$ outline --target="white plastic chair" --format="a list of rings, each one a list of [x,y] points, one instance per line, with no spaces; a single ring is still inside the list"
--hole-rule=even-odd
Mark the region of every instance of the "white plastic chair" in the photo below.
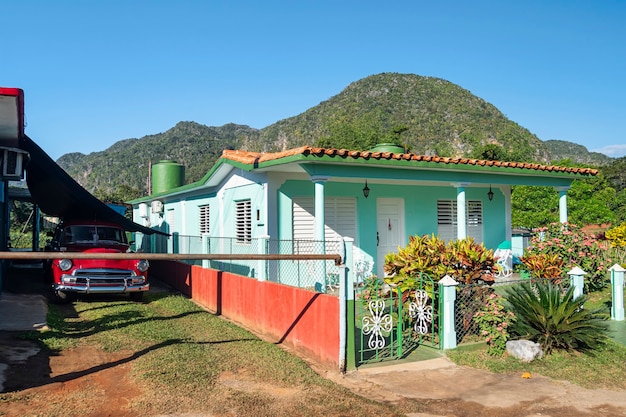
[[[513,272],[512,267],[512,262],[513,258],[511,249],[497,249],[494,253],[494,257],[496,260],[495,270],[497,278],[507,278],[511,276]]]

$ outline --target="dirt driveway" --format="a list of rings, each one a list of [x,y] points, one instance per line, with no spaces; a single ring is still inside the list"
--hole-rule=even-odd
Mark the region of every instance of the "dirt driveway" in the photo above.
[[[486,417],[505,416],[509,417],[550,416],[555,417],[626,416],[626,391],[589,390],[564,382],[555,381],[536,375],[527,380],[518,375],[501,375],[453,365],[446,358],[419,363],[395,365],[364,369],[343,375],[329,370],[317,369],[323,376],[366,398],[385,403],[393,404],[410,416],[467,416]],[[124,352],[108,353],[89,346],[61,352],[58,356],[48,356],[39,350],[33,342],[18,339],[16,332],[0,332],[0,363],[5,364],[4,392],[11,392],[10,400],[0,395],[0,416],[57,416],[76,415],[96,417],[107,416],[138,416],[144,414],[127,407],[131,402],[140,403],[144,391],[131,380],[132,355]],[[221,382],[241,391],[270,393],[279,401],[289,401],[298,397],[298,392],[286,394],[271,387],[247,380],[246,375],[223,375]],[[179,415],[183,417],[211,416],[198,409],[196,413]]]

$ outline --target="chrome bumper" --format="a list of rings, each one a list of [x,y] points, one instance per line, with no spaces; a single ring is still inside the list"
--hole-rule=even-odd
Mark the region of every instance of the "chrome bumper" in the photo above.
[[[151,285],[144,278],[142,283],[136,283],[141,277],[136,276],[110,277],[105,278],[98,276],[91,277],[83,275],[79,277],[71,275],[62,275],[60,284],[54,284],[54,289],[59,291],[79,293],[122,293],[148,291]]]

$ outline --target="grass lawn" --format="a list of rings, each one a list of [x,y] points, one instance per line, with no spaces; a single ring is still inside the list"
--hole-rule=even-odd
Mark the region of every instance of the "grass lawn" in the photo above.
[[[274,344],[265,342],[249,332],[203,310],[186,298],[178,295],[150,292],[143,303],[134,303],[126,300],[78,301],[69,306],[50,306],[48,331],[28,334],[50,349],[50,354],[80,345],[91,345],[105,351],[135,351],[131,374],[137,385],[142,387],[142,396],[131,404],[130,408],[140,415],[191,413],[207,413],[211,415],[296,416],[326,416],[331,415],[354,416],[397,416],[405,414],[392,405],[378,403],[361,397],[315,373],[303,360],[286,352]],[[219,381],[226,375],[231,379],[241,376],[239,384],[264,388],[259,390],[242,390]],[[272,393],[296,390],[297,395],[277,399]]]
[[[487,354],[485,344],[463,345],[448,352],[447,356],[457,364],[469,366],[494,372],[503,373],[531,372],[559,380],[566,380],[586,388],[596,389],[600,388],[618,390],[626,390],[626,332],[626,322],[609,321],[609,337],[611,338],[601,350],[587,353],[569,352],[558,352],[526,364],[517,359],[506,355],[502,357],[494,357]],[[601,291],[590,294],[584,308],[595,309],[605,309],[608,317],[610,309],[611,291],[609,287]]]

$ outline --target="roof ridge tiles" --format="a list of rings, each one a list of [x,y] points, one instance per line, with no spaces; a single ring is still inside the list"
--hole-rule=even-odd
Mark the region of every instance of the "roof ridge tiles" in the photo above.
[[[597,175],[598,170],[586,167],[576,168],[525,162],[484,160],[475,158],[457,157],[443,157],[435,155],[421,155],[413,153],[404,153],[384,152],[367,150],[363,151],[356,150],[318,147],[306,146],[299,147],[277,152],[257,152],[242,150],[223,150],[222,158],[249,164],[276,160],[286,157],[300,155],[305,157],[310,156],[322,157],[327,156],[333,157],[338,156],[344,159],[348,157],[355,159],[382,159],[400,161],[416,161],[449,164],[469,165],[537,170],[551,172],[562,172],[575,173],[583,175]]]

